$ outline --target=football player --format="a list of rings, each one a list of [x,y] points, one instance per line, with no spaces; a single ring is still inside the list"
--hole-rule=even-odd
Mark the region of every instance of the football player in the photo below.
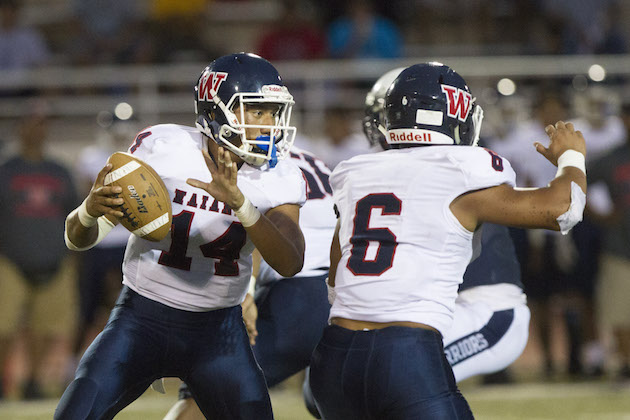
[[[467,268],[459,288],[454,310],[452,326],[445,333],[443,339],[447,359],[453,370],[456,382],[466,379],[472,376],[497,372],[507,367],[519,357],[524,349],[528,338],[530,314],[520,279],[521,274],[513,243],[506,227],[484,222],[481,240],[481,254]],[[378,128],[384,126],[384,106],[387,89],[404,68],[397,68],[387,72],[378,79],[366,96],[363,126],[365,136],[374,149],[390,149],[383,134]],[[309,411],[317,418],[321,418],[313,400],[309,385],[305,380],[304,387],[304,400]]]
[[[252,250],[256,248],[271,266],[285,277],[291,277],[301,270],[304,258],[304,239],[298,223],[299,209],[306,199],[306,186],[302,173],[294,163],[282,159],[287,156],[294,140],[295,128],[289,125],[293,99],[273,65],[259,56],[241,53],[219,57],[203,70],[195,87],[196,128],[172,124],[158,125],[142,130],[128,151],[146,162],[163,178],[172,201],[173,217],[170,236],[159,242],[150,242],[130,235],[123,264],[123,290],[104,330],[90,346],[79,363],[75,377],[60,400],[54,418],[62,420],[111,418],[143,393],[154,380],[164,377],[178,377],[187,382],[205,417],[217,419],[271,419],[273,415],[264,376],[253,355],[241,313],[241,303],[246,295],[252,270]],[[123,217],[118,207],[123,200],[115,196],[122,188],[104,186],[103,181],[111,166],[107,164],[100,173],[84,203],[66,218],[66,243],[72,249],[82,250],[93,246],[111,226],[106,219]]]
[[[387,90],[384,109],[385,127],[380,127],[390,150],[355,157],[338,164],[330,178],[339,218],[332,246],[329,284],[334,292],[329,325],[313,354],[309,384],[324,419],[405,418],[424,419],[447,418],[472,418],[472,412],[457,387],[451,367],[444,352],[443,337],[451,327],[458,288],[473,252],[475,234],[483,222],[531,228],[542,228],[567,232],[582,218],[586,188],[584,138],[571,125],[560,121],[546,128],[550,141],[549,148],[535,142],[536,149],[559,169],[557,175],[546,188],[519,190],[514,188],[515,175],[509,162],[490,150],[476,147],[483,113],[463,78],[447,66],[437,63],[424,63],[411,66],[402,71]]]
[[[480,256],[467,267],[458,291],[452,325],[445,333],[443,339],[446,356],[452,368],[457,382],[476,375],[494,373],[506,368],[520,356],[528,340],[530,313],[521,281],[521,272],[513,243],[507,227],[484,222],[482,228]],[[387,89],[404,68],[398,68],[385,73],[374,85],[370,92],[366,95],[365,114],[363,125],[365,134],[371,144],[387,150],[389,146],[379,127],[384,126],[384,106]]]
[[[330,308],[325,280],[328,274],[329,252],[336,221],[333,209],[332,192],[329,182],[330,171],[322,161],[309,152],[294,146],[290,153],[292,160],[299,166],[307,182],[307,200],[300,212],[300,226],[303,232],[306,246],[303,270],[294,277],[287,278],[278,273],[262,259],[256,278],[255,304],[248,295],[244,304],[244,318],[253,323],[252,334],[253,351],[270,388],[307,367],[314,349],[318,342],[327,323]],[[204,419],[198,408],[188,387],[183,383],[179,391],[179,400],[166,415],[165,420]],[[245,316],[248,310],[257,313],[257,319]]]

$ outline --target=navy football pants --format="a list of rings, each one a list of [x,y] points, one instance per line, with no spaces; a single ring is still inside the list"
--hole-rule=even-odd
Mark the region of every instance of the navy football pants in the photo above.
[[[320,339],[327,324],[330,309],[325,281],[326,275],[317,277],[285,279],[264,287],[256,293],[259,315],[257,323],[258,335],[254,351],[257,360],[263,370],[269,387],[276,385],[291,376],[301,371],[309,365],[312,353]]]
[[[258,309],[257,329],[258,335],[254,349],[256,358],[263,371],[269,387],[276,385],[291,376],[301,371],[309,365],[312,353],[320,339],[327,323],[330,307],[327,298],[327,289],[324,276],[314,277],[297,277],[274,282],[257,289],[255,298]],[[180,399],[192,397],[184,383],[180,389]]]
[[[207,312],[191,312],[174,309],[143,297],[125,286],[105,328],[90,346],[82,358],[73,381],[65,391],[55,413],[55,420],[96,420],[109,419],[140,396],[156,378],[179,377],[188,383],[191,391],[205,416],[214,419],[273,419],[271,405],[264,378],[252,352],[242,318],[240,306]]]
[[[313,354],[310,370],[310,385],[322,417],[328,420],[403,420],[414,419],[439,420],[472,419],[473,415],[466,401],[457,388],[453,374],[444,354],[441,335],[434,331],[416,328],[395,327],[366,331],[353,331],[332,324],[325,329],[322,339]]]

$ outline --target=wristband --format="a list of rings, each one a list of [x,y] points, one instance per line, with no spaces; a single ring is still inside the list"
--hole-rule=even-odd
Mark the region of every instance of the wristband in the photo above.
[[[249,286],[248,287],[248,293],[252,295],[253,297],[255,294],[256,282],[256,278],[253,274],[250,278]]]
[[[89,228],[97,224],[97,218],[90,215],[87,210],[86,199],[82,203],[79,207],[77,214],[80,222],[84,227]]]
[[[330,305],[333,305],[337,295],[334,287],[330,286],[328,283],[328,279],[326,279],[328,301]]]
[[[581,170],[586,175],[585,156],[581,153],[575,150],[569,149],[562,153],[562,154],[558,159],[558,172],[556,176],[558,176],[563,168],[570,166],[575,167]]]
[[[249,227],[253,225],[257,222],[261,215],[260,211],[255,207],[246,196],[242,205],[239,209],[234,210],[235,214],[241,222],[244,227]]]

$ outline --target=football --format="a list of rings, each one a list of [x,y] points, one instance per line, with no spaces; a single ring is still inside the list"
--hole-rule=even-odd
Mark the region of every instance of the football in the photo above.
[[[124,214],[120,221],[122,225],[135,235],[147,240],[156,242],[162,240],[169,233],[172,220],[172,212],[170,200],[167,189],[159,175],[148,164],[128,153],[122,152],[116,152],[109,157],[108,162],[112,164],[112,168],[105,178],[104,185],[119,185],[123,190],[120,195],[125,202],[119,207]]]

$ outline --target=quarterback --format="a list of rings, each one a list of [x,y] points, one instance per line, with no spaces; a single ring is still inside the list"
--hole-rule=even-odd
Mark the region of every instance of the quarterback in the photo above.
[[[313,350],[317,344],[327,323],[330,307],[327,298],[327,290],[325,279],[328,275],[329,251],[336,222],[332,199],[332,192],[329,182],[330,169],[323,162],[311,153],[295,146],[290,151],[291,160],[299,166],[307,182],[307,200],[300,212],[300,226],[304,235],[306,247],[303,270],[291,278],[280,275],[263,260],[256,276],[255,304],[248,295],[244,304],[244,318],[253,309],[258,319],[251,319],[254,324],[252,342],[255,357],[262,369],[269,387],[273,387],[308,366]],[[163,420],[199,420],[203,419],[187,386],[183,384],[179,391],[179,399]]]
[[[196,128],[172,124],[157,125],[142,130],[128,151],[149,164],[162,178],[169,192],[173,213],[170,235],[159,242],[149,242],[134,235],[130,236],[123,263],[123,289],[106,327],[90,346],[81,360],[74,379],[62,397],[55,413],[55,420],[109,419],[141,395],[154,380],[164,377],[179,377],[187,383],[205,417],[219,419],[273,419],[265,380],[252,352],[241,314],[241,304],[246,294],[252,270],[252,250],[256,247],[271,266],[284,276],[291,277],[301,270],[304,257],[304,240],[298,223],[299,209],[306,199],[306,187],[300,169],[286,158],[294,140],[295,130],[289,123],[293,100],[273,65],[258,56],[242,53],[220,57],[203,70],[195,87]],[[115,219],[121,217],[117,187],[104,186],[103,181],[110,167],[106,166],[100,173],[84,203],[67,217],[66,242],[71,249],[82,250],[94,245],[108,228],[102,218]]]

